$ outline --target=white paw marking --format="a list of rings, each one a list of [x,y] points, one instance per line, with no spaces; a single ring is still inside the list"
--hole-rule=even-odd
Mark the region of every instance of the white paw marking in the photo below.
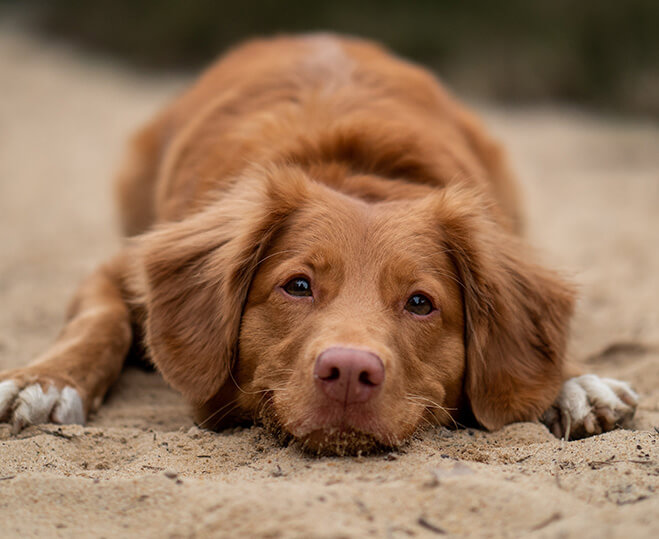
[[[11,380],[0,382],[0,420],[7,419],[8,413],[15,398],[19,392],[19,388],[17,384]]]
[[[67,386],[62,391],[59,399],[52,413],[52,418],[53,422],[63,424],[84,424],[85,420],[82,401],[76,390],[71,387]]]
[[[565,438],[569,440],[570,430],[574,431],[583,428],[591,435],[598,429],[595,423],[598,410],[611,423],[617,423],[631,417],[638,403],[638,396],[627,383],[613,379],[600,377],[592,374],[588,374],[570,379],[564,383],[557,399],[556,404],[560,411],[566,432]]]
[[[55,387],[50,386],[45,394],[40,384],[34,384],[27,387],[20,392],[15,402],[14,419],[13,423],[22,425],[39,424],[48,422],[51,411],[57,400],[59,393]]]
[[[14,432],[17,432],[27,425],[33,425],[51,422],[62,424],[84,424],[84,412],[81,398],[75,389],[68,386],[60,390],[51,384],[45,392],[40,384],[32,384],[21,390],[15,382],[9,380],[0,383],[0,419],[8,420],[12,423]]]

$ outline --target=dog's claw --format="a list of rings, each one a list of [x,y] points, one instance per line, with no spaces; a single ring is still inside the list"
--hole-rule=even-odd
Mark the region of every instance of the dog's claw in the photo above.
[[[596,422],[595,418],[591,412],[584,420],[584,426],[586,430],[589,434],[595,434],[596,432]],[[559,431],[560,433],[560,428]]]

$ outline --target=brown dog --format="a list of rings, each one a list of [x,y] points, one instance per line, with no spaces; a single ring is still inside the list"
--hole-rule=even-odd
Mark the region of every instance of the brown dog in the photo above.
[[[589,375],[568,379],[564,358],[574,293],[557,275],[534,264],[519,236],[520,215],[515,185],[501,152],[477,121],[427,72],[364,41],[321,35],[250,42],[227,55],[137,135],[117,186],[127,241],[125,249],[83,283],[70,308],[68,323],[54,346],[35,364],[0,374],[0,416],[18,428],[40,422],[83,423],[119,375],[131,344],[140,344],[167,381],[195,405],[199,424],[216,428],[240,421],[259,420],[313,450],[348,451],[398,445],[424,424],[452,425],[474,419],[488,429],[543,416],[557,434],[588,434],[607,430],[633,414],[637,397],[625,383]]]

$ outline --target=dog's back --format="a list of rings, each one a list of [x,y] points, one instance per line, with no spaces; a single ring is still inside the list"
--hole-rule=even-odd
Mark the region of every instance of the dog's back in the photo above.
[[[520,219],[515,185],[497,145],[488,137],[478,122],[441,87],[437,80],[424,69],[394,57],[370,42],[327,35],[315,35],[254,41],[237,48],[212,66],[196,83],[134,137],[131,151],[118,178],[119,203],[125,234],[141,234],[155,222],[177,219],[194,212],[209,191],[225,188],[251,163],[301,163],[316,175],[317,180],[339,188],[349,175],[369,174],[439,186],[455,181],[488,185],[501,208],[501,218],[518,231]]]

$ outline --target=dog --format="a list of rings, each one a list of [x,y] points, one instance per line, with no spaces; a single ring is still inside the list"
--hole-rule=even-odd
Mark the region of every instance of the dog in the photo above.
[[[427,71],[365,40],[321,34],[254,40],[229,52],[134,137],[116,183],[125,241],[123,249],[82,283],[70,306],[65,327],[54,345],[32,365],[0,373],[0,419],[11,422],[14,431],[38,423],[83,424],[118,378],[129,351],[149,359],[166,380],[192,404],[198,426],[217,429],[254,420],[313,452],[352,453],[399,446],[425,425],[477,425],[494,431],[511,422],[543,420],[557,436],[583,436],[610,430],[633,416],[638,397],[627,383],[576,372],[565,359],[575,292],[560,275],[535,263],[522,237],[522,214],[516,183],[501,149],[472,114]]]

